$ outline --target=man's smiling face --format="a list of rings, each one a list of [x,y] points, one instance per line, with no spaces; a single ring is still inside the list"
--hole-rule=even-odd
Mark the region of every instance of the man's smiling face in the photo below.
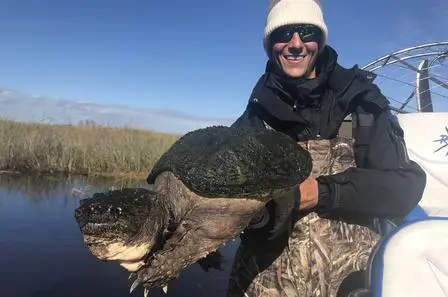
[[[272,58],[277,61],[277,62],[286,75],[297,78],[300,77],[314,78],[315,76],[314,66],[318,55],[319,47],[318,41],[319,41],[321,34],[320,30],[316,27],[311,25],[298,25],[294,26],[285,26],[277,29],[271,34],[272,54]]]

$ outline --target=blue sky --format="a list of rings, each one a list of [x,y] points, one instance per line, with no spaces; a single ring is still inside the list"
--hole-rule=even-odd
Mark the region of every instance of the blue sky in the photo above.
[[[106,104],[123,105],[139,108],[153,108],[172,109],[198,116],[236,118],[243,110],[253,86],[264,70],[266,59],[261,40],[268,0],[185,1],[89,0],[0,0],[0,86],[17,90],[33,95]],[[329,33],[328,43],[338,51],[340,63],[345,66],[364,65],[387,52],[423,43],[448,40],[448,4],[447,0],[409,1],[385,1],[323,0],[322,4]],[[428,22],[421,26],[420,16]]]

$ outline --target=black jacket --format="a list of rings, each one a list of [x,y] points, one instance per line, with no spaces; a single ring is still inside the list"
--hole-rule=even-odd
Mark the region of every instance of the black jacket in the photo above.
[[[297,140],[318,139],[331,139],[337,135],[342,122],[347,115],[352,115],[355,158],[357,167],[334,175],[318,177],[319,191],[319,202],[314,211],[323,217],[345,220],[351,222],[363,224],[373,218],[383,218],[398,219],[404,216],[417,205],[421,198],[426,182],[425,173],[417,164],[408,158],[403,137],[403,132],[389,108],[389,102],[372,81],[371,74],[360,69],[356,66],[350,69],[345,69],[336,62],[337,53],[327,46],[317,63],[318,74],[316,79],[307,82],[283,80],[268,61],[267,71],[261,76],[254,88],[245,111],[232,125],[259,128],[263,128],[267,125],[274,129],[285,133]]]

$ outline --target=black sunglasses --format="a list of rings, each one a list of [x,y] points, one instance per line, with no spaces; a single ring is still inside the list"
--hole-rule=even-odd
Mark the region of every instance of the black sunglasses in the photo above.
[[[277,43],[288,43],[296,31],[299,35],[300,39],[304,42],[309,42],[313,41],[318,42],[322,39],[322,32],[320,28],[314,25],[308,24],[298,24],[296,25],[289,25],[280,27],[275,30],[271,33],[270,39],[272,44]]]

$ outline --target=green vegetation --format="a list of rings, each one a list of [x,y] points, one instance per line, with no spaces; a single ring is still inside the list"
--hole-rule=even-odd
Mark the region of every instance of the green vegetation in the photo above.
[[[59,173],[108,176],[125,176],[145,177],[158,159],[178,138],[178,136],[142,130],[127,128],[117,128],[88,125],[79,126],[39,124],[25,123],[6,120],[0,120],[0,170],[7,171],[49,173]]]

